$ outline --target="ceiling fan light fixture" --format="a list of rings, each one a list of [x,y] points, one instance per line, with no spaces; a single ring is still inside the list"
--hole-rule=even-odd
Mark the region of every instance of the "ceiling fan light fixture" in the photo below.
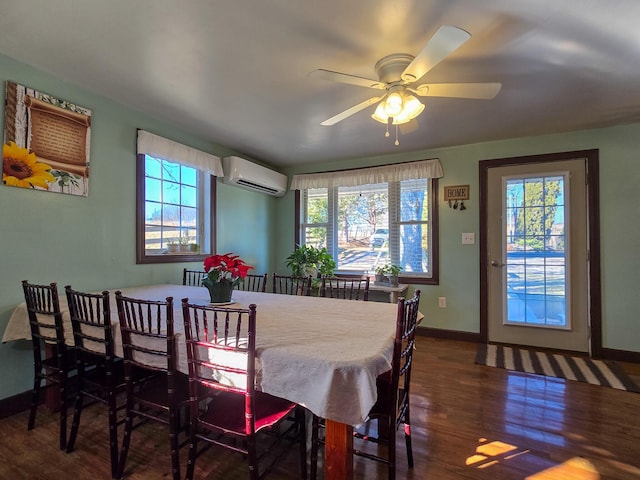
[[[372,115],[372,118],[377,121],[381,123],[386,125],[388,121],[389,117],[385,110],[385,101],[383,100],[377,105],[376,109]]]
[[[401,92],[397,91],[392,91],[394,92],[390,92],[384,102],[384,107],[385,113],[389,116],[394,117],[401,113],[404,109],[404,105],[403,96]]]
[[[373,119],[385,125],[391,120],[393,125],[400,125],[409,122],[421,114],[425,107],[414,95],[408,94],[404,94],[402,103],[403,107],[401,111],[395,115],[390,115],[387,110],[387,100],[383,99],[378,105],[375,111],[372,115]]]
[[[404,107],[402,111],[397,115],[393,119],[393,124],[397,125],[406,123],[414,119],[421,114],[425,107],[415,96],[411,95],[406,95],[404,101]]]

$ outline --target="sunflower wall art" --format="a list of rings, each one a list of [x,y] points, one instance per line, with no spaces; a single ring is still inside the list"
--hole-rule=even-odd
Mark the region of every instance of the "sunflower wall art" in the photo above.
[[[90,134],[91,132],[91,111],[79,106],[12,82],[6,82],[5,123],[2,168],[2,180],[4,185],[84,196],[88,194]]]

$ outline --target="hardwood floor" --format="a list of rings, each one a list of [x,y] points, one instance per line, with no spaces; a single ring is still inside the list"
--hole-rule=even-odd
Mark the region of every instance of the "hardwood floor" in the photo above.
[[[640,395],[576,382],[513,372],[474,364],[476,344],[418,337],[412,383],[412,427],[415,467],[408,470],[402,433],[398,434],[398,479],[563,480],[623,480],[640,479]],[[99,405],[86,409],[75,451],[69,455],[57,449],[57,416],[40,409],[35,430],[26,431],[27,413],[21,413],[0,421],[0,479],[58,480],[66,478],[100,480],[109,478],[109,461],[107,448],[106,415]],[[162,427],[150,424],[134,432],[129,457],[127,478],[151,480],[169,478],[170,465],[167,433]],[[196,479],[246,479],[245,463],[235,455],[213,448],[197,460]],[[357,457],[354,461],[357,479],[386,478],[385,467]],[[293,450],[284,465],[267,478],[287,480],[298,479],[297,456]],[[640,365],[625,365],[635,380],[640,383]],[[181,453],[184,474],[186,448]]]

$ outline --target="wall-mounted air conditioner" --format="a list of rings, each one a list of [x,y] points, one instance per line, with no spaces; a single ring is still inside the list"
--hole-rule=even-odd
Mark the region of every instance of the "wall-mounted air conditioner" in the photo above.
[[[246,189],[263,193],[275,196],[282,196],[286,193],[287,187],[287,176],[270,169],[236,156],[231,156],[222,158],[224,177],[224,183],[238,186]]]

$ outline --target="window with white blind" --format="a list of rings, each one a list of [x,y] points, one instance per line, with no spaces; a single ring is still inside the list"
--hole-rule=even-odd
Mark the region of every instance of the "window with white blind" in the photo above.
[[[150,263],[181,262],[199,260],[205,255],[215,251],[215,176],[223,174],[219,158],[140,130],[138,134],[137,203],[137,263]]]
[[[440,170],[413,173],[419,178],[407,178],[395,174],[387,176],[393,181],[357,184],[363,180],[371,180],[371,176],[358,176],[349,181],[335,180],[344,176],[334,177],[333,181],[320,181],[316,178],[295,178],[291,188],[300,190],[300,210],[299,227],[300,243],[327,248],[337,263],[336,273],[365,272],[373,275],[377,267],[387,264],[399,265],[402,269],[401,280],[413,283],[438,283],[437,190],[437,178],[442,175]],[[401,170],[406,163],[391,167]],[[386,175],[374,175],[375,179],[384,179]],[[356,185],[335,185],[335,183],[356,183]],[[361,172],[365,169],[348,172]],[[320,186],[323,182],[329,185]]]

